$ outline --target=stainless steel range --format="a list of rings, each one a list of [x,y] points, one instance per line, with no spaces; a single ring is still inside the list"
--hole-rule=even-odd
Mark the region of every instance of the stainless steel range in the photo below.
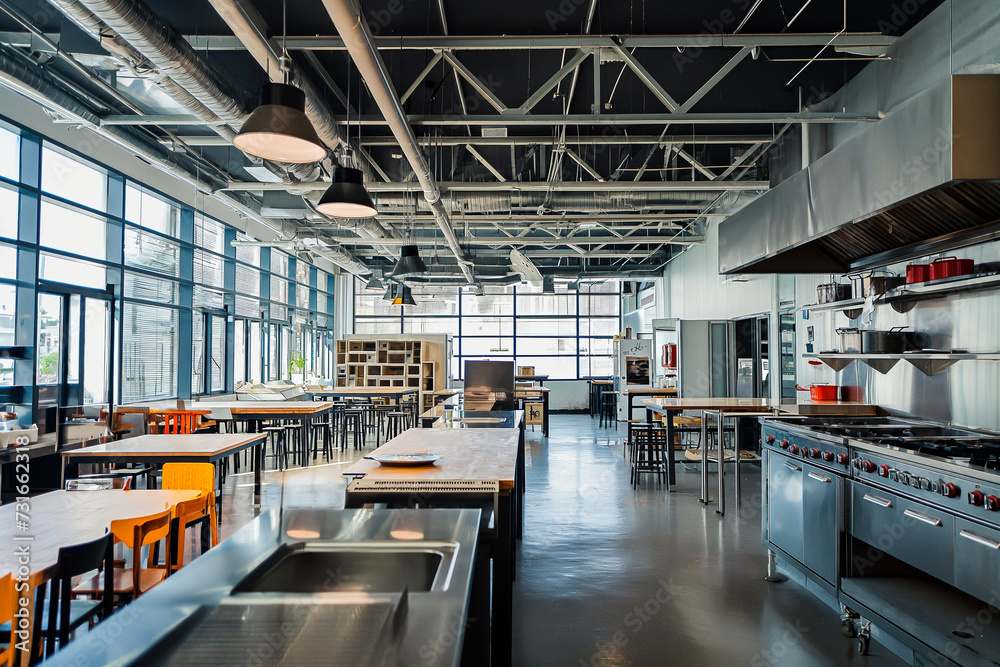
[[[916,421],[880,417],[864,419],[762,419],[765,486],[762,536],[765,545],[805,577],[807,588],[842,608],[845,635],[858,637],[859,649],[866,653],[871,632],[915,664],[1000,665],[1000,436]]]

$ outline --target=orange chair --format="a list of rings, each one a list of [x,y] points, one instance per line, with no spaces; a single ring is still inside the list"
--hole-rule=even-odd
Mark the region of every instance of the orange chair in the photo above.
[[[165,463],[162,468],[161,488],[165,490],[195,490],[200,492],[209,499],[207,503],[209,512],[211,529],[211,546],[215,547],[218,543],[218,526],[215,497],[215,466],[210,463]]]
[[[176,528],[174,540],[175,550],[170,566],[170,573],[175,572],[183,567],[187,549],[185,538],[187,527],[213,521],[213,515],[214,503],[211,495],[204,493],[196,498],[190,500],[178,502],[174,507],[173,515],[176,522]],[[213,536],[215,538],[213,526]]]
[[[156,420],[156,424],[162,418],[163,434],[189,434],[195,431],[200,425],[200,417],[210,414],[211,410],[150,410],[150,417]]]
[[[169,554],[171,554],[172,537],[170,527],[173,511],[170,507],[155,514],[137,518],[112,521],[111,532],[116,540],[132,550],[132,567],[115,565],[113,572],[113,595],[129,597],[135,599],[165,579],[169,574]],[[101,575],[97,575],[74,588],[74,595],[101,595],[104,591]],[[167,563],[161,564],[157,562],[155,544],[164,541],[164,552]],[[150,546],[144,568],[141,549]]]
[[[15,638],[13,632],[16,598],[11,573],[0,578],[0,624],[11,624],[11,631],[6,638],[0,637],[0,645],[7,643],[6,648],[0,652],[0,665],[7,667],[11,664],[15,647]]]

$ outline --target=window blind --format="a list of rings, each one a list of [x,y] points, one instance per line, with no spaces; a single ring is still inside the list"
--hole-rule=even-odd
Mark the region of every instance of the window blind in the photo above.
[[[179,348],[178,331],[178,313],[175,309],[125,302],[122,314],[125,323],[123,340],[121,397],[123,403],[170,398],[177,396],[177,361]]]
[[[214,392],[224,391],[225,387],[224,376],[226,353],[225,345],[226,341],[225,318],[218,316],[211,316],[211,356],[209,369],[210,381],[209,391]]]

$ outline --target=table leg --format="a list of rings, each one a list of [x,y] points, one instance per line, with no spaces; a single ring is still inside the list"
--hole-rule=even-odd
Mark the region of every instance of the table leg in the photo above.
[[[549,437],[549,396],[547,392],[543,392],[543,407],[544,411],[543,420],[543,434],[546,438]]]
[[[261,507],[261,497],[262,475],[265,457],[264,454],[264,446],[266,441],[253,446],[254,470],[254,502],[253,506],[257,508]]]
[[[301,442],[300,451],[298,457],[299,465],[304,467],[307,463],[307,457],[309,442],[309,435],[311,420],[311,416],[303,416],[301,420],[301,425],[300,429],[301,437]]]
[[[675,413],[666,409],[664,413],[666,421],[667,441],[668,491],[673,491],[676,480],[675,475],[675,451],[674,447],[675,429],[673,420]],[[652,411],[647,409],[647,413],[651,414]]]
[[[708,447],[708,431],[707,427],[708,411],[702,411],[700,440],[701,446],[701,493],[699,501],[704,504],[708,503],[707,465],[708,459],[707,455]]]
[[[497,542],[493,563],[492,658],[491,664],[495,667],[511,665],[512,631],[512,570],[511,557],[513,545],[511,529],[511,505],[512,497],[509,493],[498,497]]]
[[[738,508],[741,503],[741,492],[740,469],[741,458],[740,447],[740,431],[741,425],[739,416],[734,419],[734,439],[735,459],[734,463],[735,479],[735,504]]]
[[[725,514],[725,501],[724,458],[725,454],[724,445],[725,417],[724,413],[720,411],[718,417],[717,428],[719,449],[718,447],[718,484],[719,488],[718,495],[718,508],[715,512],[721,516]]]

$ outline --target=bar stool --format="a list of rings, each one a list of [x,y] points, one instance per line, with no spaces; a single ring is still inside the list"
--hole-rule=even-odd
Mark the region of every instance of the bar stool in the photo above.
[[[386,437],[387,441],[397,436],[404,431],[411,427],[411,421],[412,413],[407,411],[392,411],[387,414],[388,420]]]
[[[323,446],[323,452],[325,460],[329,461],[332,455],[331,444],[331,434],[333,413],[332,410],[330,416],[327,420],[313,421],[310,424],[310,438],[312,442],[312,455],[314,460],[318,457],[320,437],[322,438]]]
[[[271,446],[271,454],[268,454],[265,445],[265,461],[268,456],[273,457],[275,462],[275,469],[279,469],[283,470],[287,465],[287,455],[285,443],[285,431],[284,426],[265,426],[260,430],[267,435],[268,441]]]
[[[613,391],[608,390],[601,393],[601,406],[599,420],[599,426],[603,428],[604,426],[610,427],[613,421],[617,429],[617,394]]]
[[[301,429],[299,423],[285,422],[281,425],[285,433],[285,439],[286,455],[290,455],[292,462],[297,465],[304,465],[305,453],[306,444],[301,442]]]
[[[341,427],[341,451],[345,450],[347,446],[347,436],[349,429],[353,434],[353,445],[355,450],[359,450],[363,448],[364,442],[364,426],[362,421],[363,415],[362,410],[354,408],[347,408],[342,412]]]
[[[652,427],[654,428],[637,428],[633,431],[635,440],[632,448],[630,482],[635,489],[638,483],[640,474],[649,473],[655,474],[658,482],[666,480],[666,469],[664,453],[667,445],[665,428]]]

